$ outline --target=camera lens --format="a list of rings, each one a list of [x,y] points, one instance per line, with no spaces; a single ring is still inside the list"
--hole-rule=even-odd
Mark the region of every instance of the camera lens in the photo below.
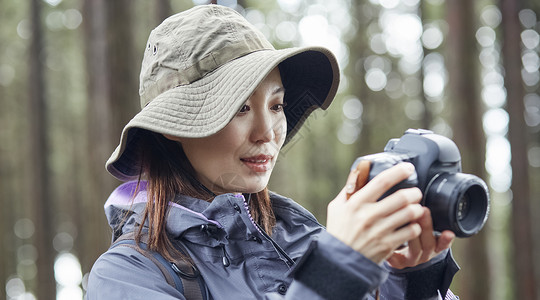
[[[469,207],[470,207],[469,203],[470,199],[465,195],[463,195],[459,198],[457,206],[457,220],[460,221],[461,221],[466,218],[469,212]]]
[[[462,188],[462,194],[458,203],[456,212],[457,216],[457,225],[466,233],[475,234],[482,228],[487,217],[489,204],[487,190],[484,185],[474,180],[472,180],[467,182]]]
[[[434,176],[426,189],[424,205],[431,209],[434,229],[438,231],[451,230],[459,237],[467,237],[478,233],[484,225],[487,219],[489,208],[489,194],[485,183],[479,178],[473,175],[461,173],[441,173]]]

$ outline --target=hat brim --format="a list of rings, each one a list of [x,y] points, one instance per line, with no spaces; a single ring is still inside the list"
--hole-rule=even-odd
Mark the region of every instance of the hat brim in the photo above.
[[[215,134],[226,126],[264,78],[278,65],[285,89],[287,128],[286,143],[290,140],[313,110],[317,108],[327,109],[337,92],[339,81],[339,69],[336,59],[329,50],[319,47],[307,47],[276,50],[260,50],[230,61],[198,80],[188,85],[182,85],[169,90],[159,95],[147,105],[124,127],[119,144],[107,162],[105,167],[113,176],[122,181],[138,179],[140,168],[137,161],[136,128],[143,129],[158,133],[189,138],[201,138]]]

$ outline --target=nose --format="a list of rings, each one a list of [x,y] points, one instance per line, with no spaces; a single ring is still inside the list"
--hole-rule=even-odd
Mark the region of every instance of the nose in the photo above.
[[[275,139],[276,136],[274,128],[275,124],[274,120],[269,112],[260,112],[254,116],[254,120],[251,132],[251,138],[252,142],[257,143],[267,143]]]

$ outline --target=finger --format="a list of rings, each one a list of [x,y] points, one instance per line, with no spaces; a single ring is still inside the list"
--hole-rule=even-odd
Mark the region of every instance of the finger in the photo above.
[[[421,231],[421,227],[416,223],[411,223],[387,235],[388,243],[395,245],[395,249],[404,244],[408,242],[409,243],[408,247],[412,247],[411,243],[420,235]],[[400,251],[399,253],[403,254],[404,251]],[[405,248],[401,250],[407,250]]]
[[[375,209],[389,212],[389,214],[408,205],[413,204],[418,204],[422,199],[422,193],[419,188],[407,188],[405,189],[401,189],[388,196],[380,201],[376,203],[376,207]]]
[[[394,252],[387,260],[387,261],[390,265],[391,266],[398,269],[402,269],[402,268],[406,267],[407,258],[403,253],[399,252]]]
[[[346,198],[349,199],[351,195],[362,188],[367,183],[369,176],[371,162],[367,160],[362,160],[357,164],[355,169],[351,171],[347,180],[346,189]]]
[[[407,247],[402,249],[398,251],[394,251],[391,256],[387,260],[389,264],[393,267],[401,269],[406,267],[411,266],[410,261],[411,254],[410,253],[410,247],[414,248],[419,246],[414,246],[415,241],[418,242],[417,238],[421,232],[421,228],[419,224],[415,223],[412,223],[399,229],[389,236],[393,238],[396,242],[400,242],[397,247],[409,241]]]
[[[349,174],[345,185],[336,197],[335,201],[336,200],[340,199],[342,200],[347,199],[349,198],[351,194],[355,192],[355,188],[356,180],[358,176],[358,172],[359,173],[357,169],[353,169]]]
[[[397,230],[401,227],[414,221],[421,217],[424,212],[423,207],[419,204],[410,204],[379,220],[380,221],[373,225],[375,229],[382,234],[389,234]],[[421,225],[415,224],[419,227]]]
[[[447,231],[443,231],[437,240],[437,244],[435,250],[438,253],[448,248],[450,248],[455,238],[455,234],[451,231],[449,230],[445,230]]]
[[[422,230],[418,238],[413,239],[408,242],[408,247],[397,251],[400,253],[402,253],[403,257],[407,259],[406,261],[402,261],[402,263],[406,263],[406,266],[412,266],[428,261],[431,257],[433,255],[436,244],[435,238],[433,235],[433,231],[432,227],[431,216],[428,208],[423,207],[424,213],[417,221],[420,226]]]
[[[356,182],[359,174],[359,170],[356,168],[350,172],[346,182],[346,184],[343,190],[345,193],[347,201],[353,193],[356,192],[355,186],[356,188]]]
[[[357,191],[364,187],[368,181],[369,177],[369,174],[371,166],[371,161],[367,160],[361,160],[357,165],[356,169],[358,172],[358,176],[356,180],[355,191]]]
[[[419,237],[412,240],[408,241],[408,247],[402,250],[401,252],[404,252],[405,257],[409,258],[408,259],[408,266],[412,266],[417,264],[420,259],[422,258],[422,254],[423,254],[421,241]]]
[[[385,217],[392,214],[410,204],[415,204],[420,202],[422,198],[422,194],[419,188],[409,188],[403,189],[397,191],[391,195],[372,205],[372,212],[376,217],[380,218]]]
[[[414,166],[410,163],[400,163],[392,167],[383,171],[366,184],[362,189],[362,193],[356,193],[351,196],[351,200],[357,201],[366,202],[375,202],[388,190],[400,182],[406,179],[413,174],[414,170]]]
[[[437,243],[435,236],[433,234],[433,227],[431,214],[429,209],[423,206],[424,213],[418,221],[418,224],[422,227],[422,232],[419,238],[421,244],[422,252],[422,256],[419,260],[423,262],[429,260],[430,256],[435,250]]]

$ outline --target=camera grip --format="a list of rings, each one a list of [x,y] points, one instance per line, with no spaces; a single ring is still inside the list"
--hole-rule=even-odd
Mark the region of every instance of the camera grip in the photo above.
[[[349,199],[351,195],[365,186],[369,179],[369,175],[371,166],[371,161],[369,160],[362,160],[358,162],[358,163],[352,173],[356,175],[356,179],[355,183],[354,190],[348,190],[346,196],[347,199]]]

